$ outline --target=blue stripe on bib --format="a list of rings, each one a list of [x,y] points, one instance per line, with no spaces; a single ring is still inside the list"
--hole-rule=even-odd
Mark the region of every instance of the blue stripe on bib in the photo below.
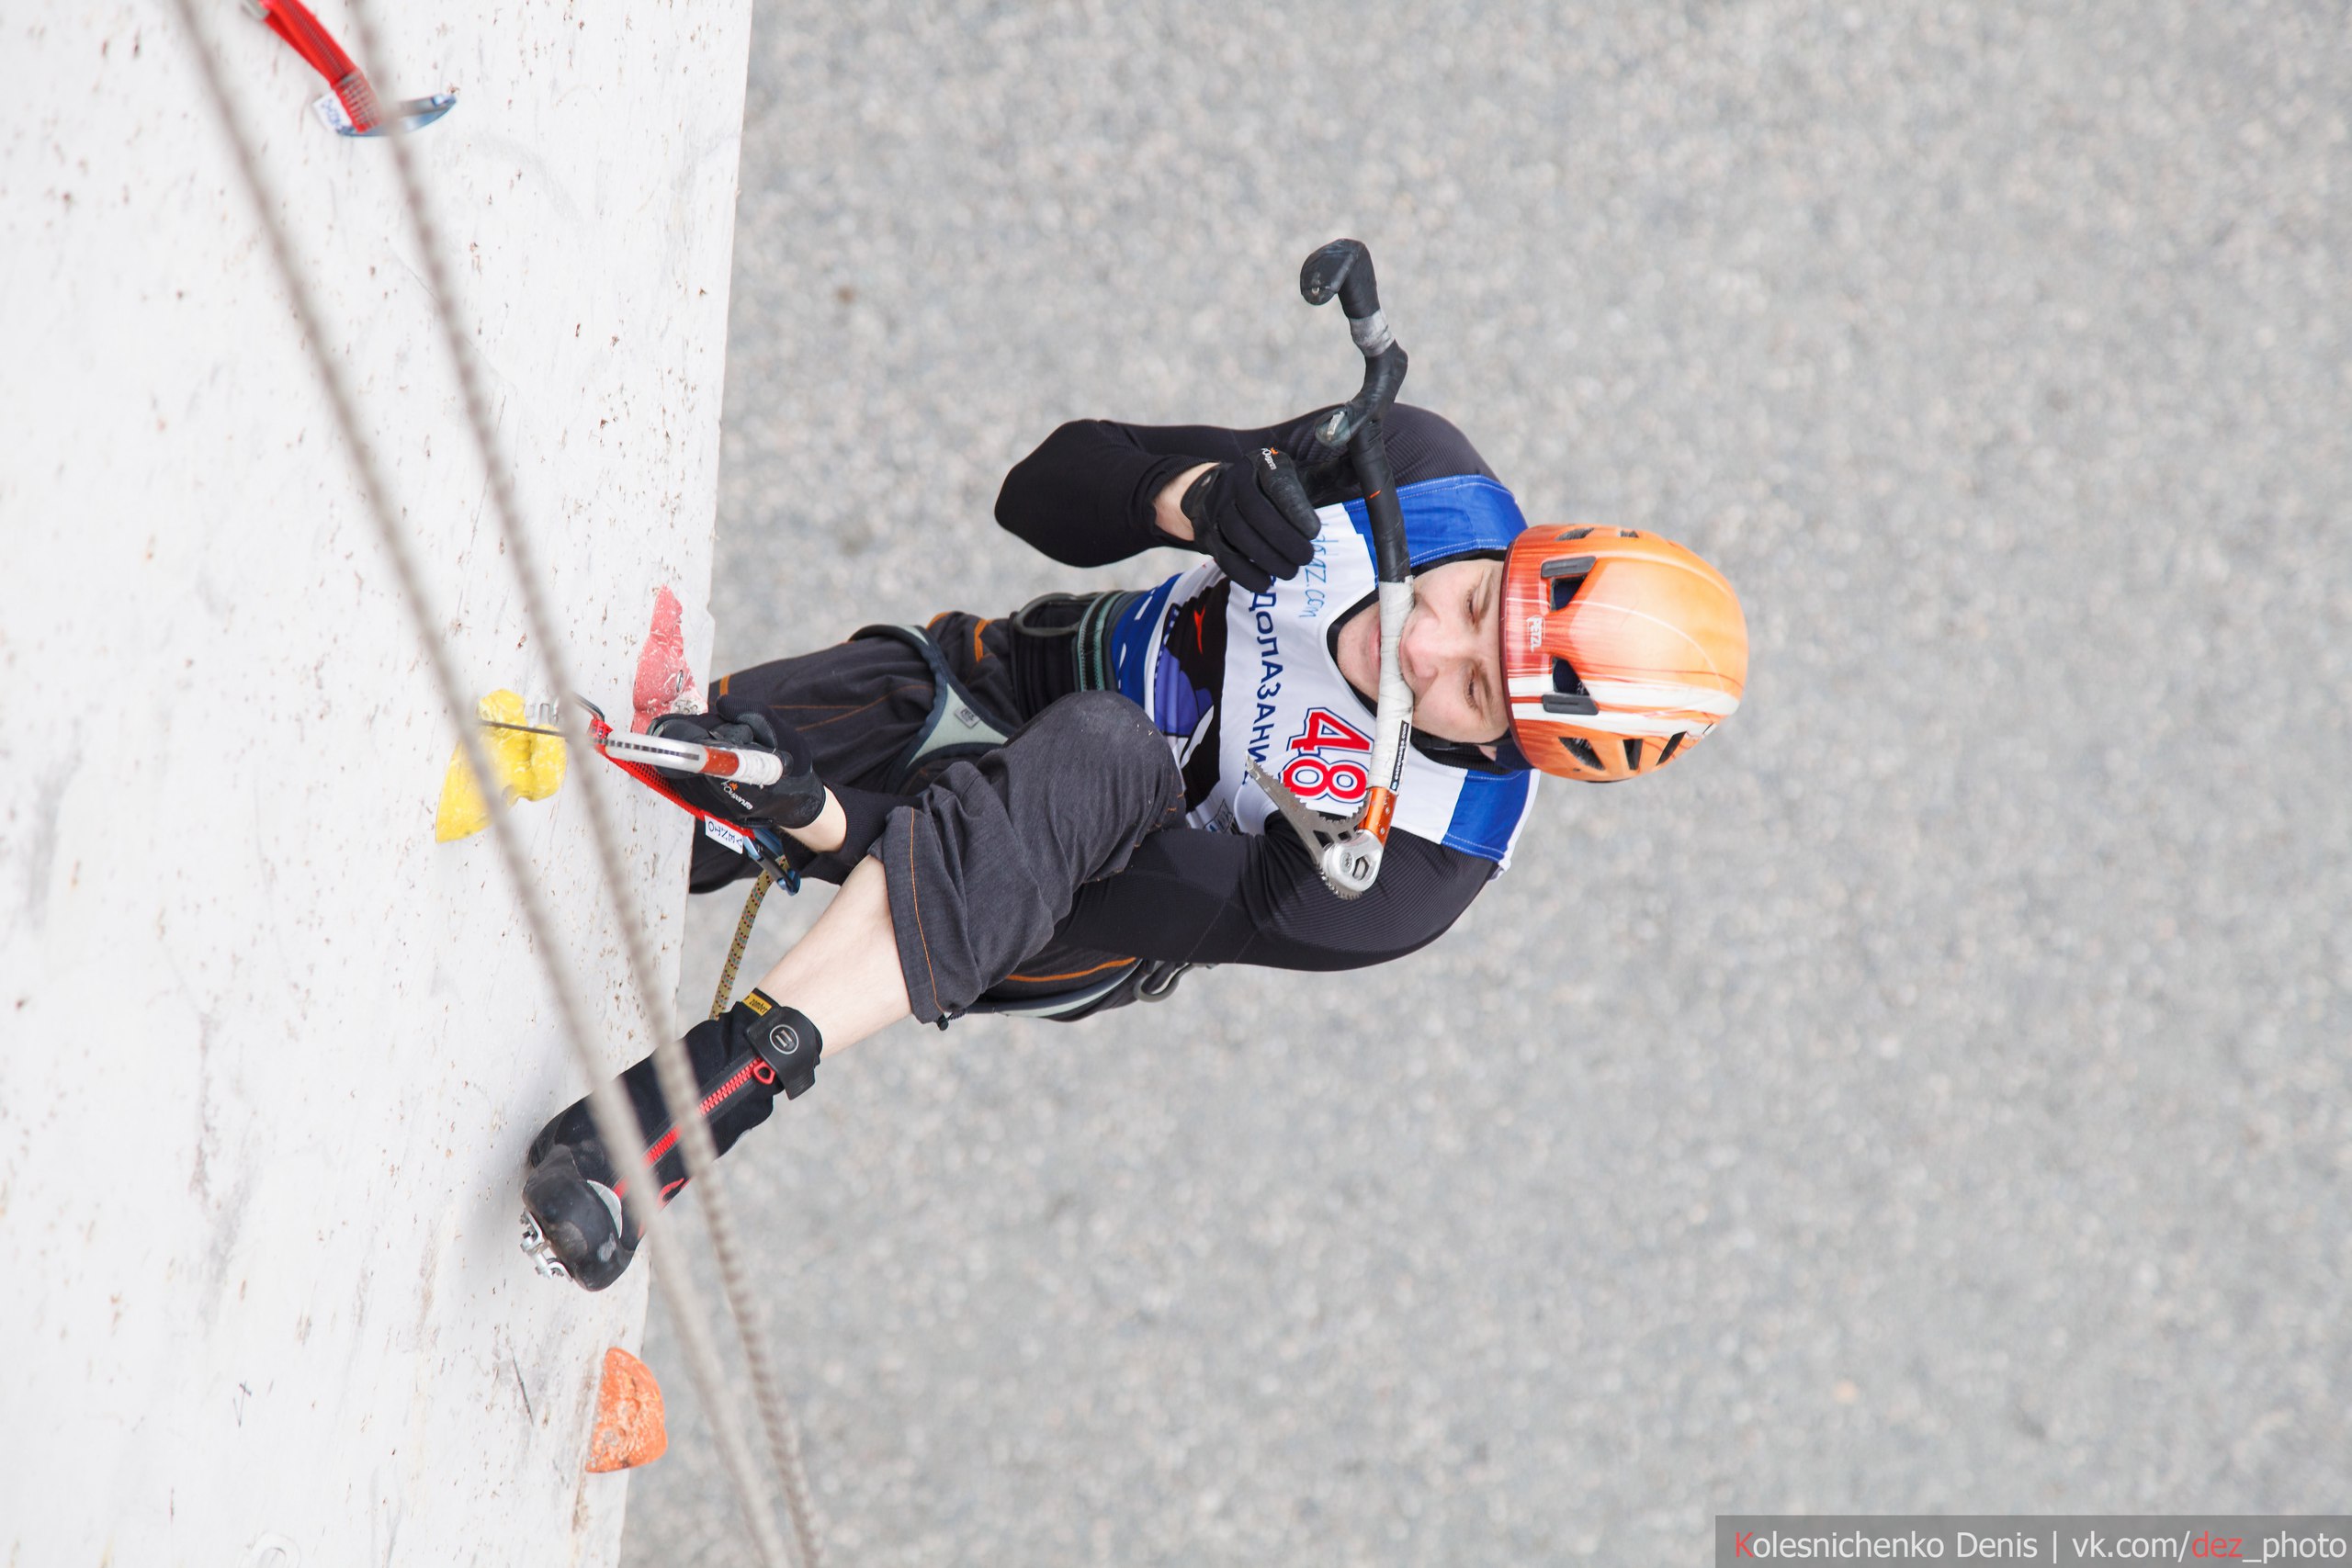
[[[1110,633],[1110,645],[1114,677],[1121,694],[1148,713],[1151,705],[1146,694],[1150,683],[1156,643],[1153,635],[1178,578],[1171,577],[1128,606]]]
[[[1474,552],[1501,552],[1528,525],[1511,493],[1497,481],[1476,474],[1429,479],[1398,488],[1397,498],[1405,521],[1409,563],[1417,570],[1432,561]],[[1343,504],[1352,525],[1370,548],[1370,526],[1363,502],[1351,500]]]
[[[1449,847],[1488,860],[1501,861],[1509,850],[1513,835],[1530,803],[1532,787],[1532,773],[1523,770],[1505,774],[1464,773],[1455,808],[1442,841]]]

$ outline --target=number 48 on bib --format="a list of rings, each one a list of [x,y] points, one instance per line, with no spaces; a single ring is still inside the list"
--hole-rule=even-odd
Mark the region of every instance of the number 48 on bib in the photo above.
[[[1318,754],[1326,751],[1370,753],[1374,745],[1370,736],[1324,707],[1310,709],[1303,731],[1288,740],[1287,750],[1294,754],[1281,773],[1283,784],[1304,802],[1328,796],[1350,807],[1361,803],[1369,790],[1369,773],[1361,761],[1344,756],[1334,758]]]

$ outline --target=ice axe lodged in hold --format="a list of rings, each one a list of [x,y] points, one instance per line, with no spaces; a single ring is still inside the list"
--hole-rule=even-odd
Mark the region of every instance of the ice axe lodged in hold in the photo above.
[[[761,789],[785,779],[785,760],[761,746],[723,745],[675,737],[614,729],[595,703],[575,697],[585,718],[588,739],[598,753],[637,781],[696,818],[707,836],[755,862],[789,892],[797,892],[800,879],[785,860],[785,840],[777,828],[762,821],[734,822],[685,797],[670,779],[694,775]],[[477,712],[501,792],[507,800],[547,798],[563,779],[566,752],[558,704],[528,704],[508,690],[481,698]],[[488,809],[472,779],[460,745],[448,764],[435,825],[436,840],[446,842],[469,836],[488,825]]]

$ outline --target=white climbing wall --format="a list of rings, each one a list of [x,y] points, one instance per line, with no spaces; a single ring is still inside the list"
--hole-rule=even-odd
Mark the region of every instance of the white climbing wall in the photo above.
[[[603,1298],[530,1275],[514,1245],[518,1163],[537,1125],[582,1089],[488,837],[437,846],[431,823],[452,739],[187,46],[164,5],[0,6],[0,1564],[608,1563],[616,1555],[626,1479],[582,1472],[603,1349],[636,1344],[645,1305],[642,1271]],[[457,88],[457,110],[413,140],[461,271],[463,298],[582,679],[622,713],[661,587],[683,600],[695,672],[702,670],[749,1],[379,5],[390,59],[361,62],[390,94]],[[544,692],[381,143],[333,137],[311,115],[318,78],[232,0],[200,3],[431,574],[440,619],[473,688]],[[574,760],[561,792],[517,809],[618,1066],[645,1049],[588,851]],[[646,919],[674,976],[687,839],[684,818],[632,786],[624,813]],[[356,52],[345,0],[314,0],[320,19]]]

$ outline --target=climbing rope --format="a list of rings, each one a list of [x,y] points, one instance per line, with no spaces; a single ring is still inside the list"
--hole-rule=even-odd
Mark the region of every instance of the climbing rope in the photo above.
[[[709,1015],[712,1020],[721,1019],[731,1006],[733,986],[760,908],[774,879],[763,868],[758,874],[748,893],[717,987]]]
[[[753,1366],[755,1392],[762,1401],[762,1409],[785,1494],[787,1518],[791,1522],[804,1568],[821,1568],[821,1548],[811,1523],[813,1517],[797,1425],[791,1418],[780,1389],[767,1390],[760,1387],[761,1368]],[[749,890],[717,987],[710,1013],[712,1020],[723,1017],[731,1005],[735,980],[762,905],[775,878],[763,867]],[[742,1325],[747,1340],[751,1330]]]
[[[763,1387],[759,1381],[764,1374],[761,1364],[753,1363],[754,1386],[785,1494],[786,1511],[804,1568],[821,1568],[821,1545],[814,1531],[798,1432],[780,1388]],[[717,987],[710,1013],[712,1020],[722,1018],[731,1005],[734,983],[762,905],[775,878],[763,867],[749,890]],[[739,1328],[748,1342],[752,1332],[749,1324],[739,1314]],[[787,891],[797,891],[797,877]]]
[[[679,1145],[703,1212],[724,1298],[733,1319],[774,1465],[783,1480],[788,1514],[802,1568],[821,1568],[821,1553],[808,1510],[796,1425],[768,1349],[740,1247],[729,1191],[716,1172],[717,1152],[701,1108],[701,1090],[678,1030],[662,1026],[671,1010],[658,982],[651,947],[627,876],[619,835],[601,790],[605,781],[593,768],[581,771],[596,781],[584,796],[602,879],[618,921],[643,1017],[652,1032],[657,1081],[681,1136]],[[548,611],[534,544],[521,515],[511,468],[499,451],[477,359],[455,312],[456,286],[406,140],[396,136],[390,141],[403,202],[424,261],[433,306],[458,382],[466,417],[508,546],[526,624],[556,692],[576,692],[554,618]],[[371,3],[352,0],[351,12],[363,57],[379,62],[379,76],[387,76]],[[573,715],[566,723],[586,736],[581,718]]]
[[[241,175],[357,477],[362,495],[474,778],[495,778],[409,541],[396,521],[379,461],[362,432],[352,390],[328,346],[322,318],[277,214],[278,208],[232,105],[215,54],[189,0],[171,0]],[[602,876],[617,910],[643,1015],[652,1029],[663,1093],[678,1115],[689,1171],[705,1185],[705,1213],[769,1440],[781,1469],[804,1568],[819,1563],[795,1437],[752,1316],[723,1201],[711,1178],[712,1148],[691,1068],[673,1031],[660,1029],[650,951],[621,872],[618,845],[594,769],[582,769],[581,777]],[[597,1032],[583,1010],[544,894],[533,875],[500,791],[484,789],[492,835],[537,953],[547,966],[563,1032],[591,1086],[590,1111],[600,1135],[626,1169],[643,1163],[646,1150],[635,1119],[606,1071]],[[405,203],[424,253],[435,308],[457,367],[468,412],[515,563],[527,618],[558,690],[572,690],[539,590],[539,579],[514,497],[511,475],[497,458],[476,371],[450,309],[451,285],[408,150],[396,137],[390,142]],[[768,1508],[766,1488],[737,1419],[718,1355],[689,1271],[673,1264],[665,1246],[649,1261],[672,1310],[692,1375],[763,1562],[782,1568],[787,1553]],[[641,1233],[650,1237],[660,1213],[649,1183],[631,1183],[624,1199]],[[363,55],[379,57],[369,8],[355,0],[353,8]],[[581,723],[566,705],[568,726]]]

